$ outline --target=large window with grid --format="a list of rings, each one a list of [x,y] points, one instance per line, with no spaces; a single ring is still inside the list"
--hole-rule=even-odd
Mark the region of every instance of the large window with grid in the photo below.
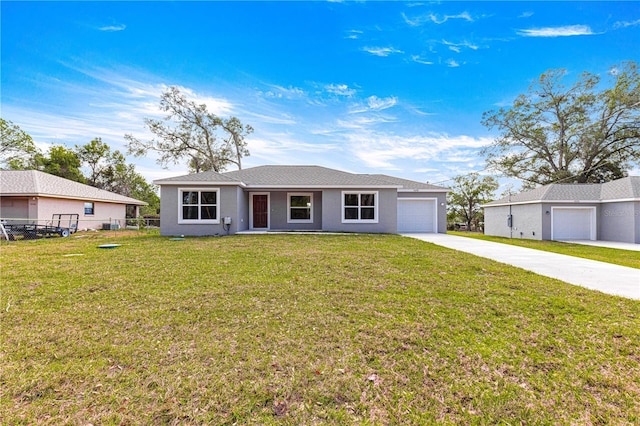
[[[179,190],[180,203],[179,210],[179,223],[187,224],[192,223],[210,223],[215,224],[220,223],[219,216],[219,196],[220,192],[218,188],[194,189],[184,188]]]
[[[348,223],[352,222],[357,223],[378,223],[378,192],[352,192],[344,191],[342,194],[342,223]]]

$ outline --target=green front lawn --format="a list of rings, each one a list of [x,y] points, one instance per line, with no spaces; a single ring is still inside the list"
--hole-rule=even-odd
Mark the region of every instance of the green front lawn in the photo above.
[[[480,233],[447,231],[448,234],[479,239],[546,251],[605,262],[640,269],[640,251],[626,250],[592,246],[565,242],[541,240],[537,240],[488,236]]]
[[[409,238],[387,235],[265,235],[171,240],[160,236],[95,235],[0,245],[0,424],[433,424],[639,424],[640,417],[640,302],[610,296]],[[103,243],[123,244],[115,249],[97,249]]]

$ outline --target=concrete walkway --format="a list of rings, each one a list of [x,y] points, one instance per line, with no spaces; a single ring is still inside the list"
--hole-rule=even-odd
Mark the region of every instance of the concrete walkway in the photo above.
[[[510,245],[444,234],[423,233],[425,234],[411,233],[402,235],[449,248],[469,253],[514,266],[569,283],[610,294],[640,300],[640,270],[633,268],[570,256]]]

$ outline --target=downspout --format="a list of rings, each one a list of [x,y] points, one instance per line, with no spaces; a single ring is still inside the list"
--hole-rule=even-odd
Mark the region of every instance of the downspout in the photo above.
[[[510,230],[510,239],[514,238],[513,237],[512,235],[513,231],[513,227],[512,210],[511,197],[511,193],[509,193],[509,206]]]

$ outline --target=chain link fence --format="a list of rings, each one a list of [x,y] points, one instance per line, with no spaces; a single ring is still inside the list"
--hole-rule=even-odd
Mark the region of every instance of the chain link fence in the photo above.
[[[128,231],[150,232],[159,229],[160,221],[159,216],[149,216],[119,220],[111,218],[93,219],[78,218],[73,215],[55,215],[51,220],[35,220],[23,218],[0,218],[0,240],[8,241],[35,240],[45,238],[68,237],[79,232],[113,232],[116,236],[119,232]]]

